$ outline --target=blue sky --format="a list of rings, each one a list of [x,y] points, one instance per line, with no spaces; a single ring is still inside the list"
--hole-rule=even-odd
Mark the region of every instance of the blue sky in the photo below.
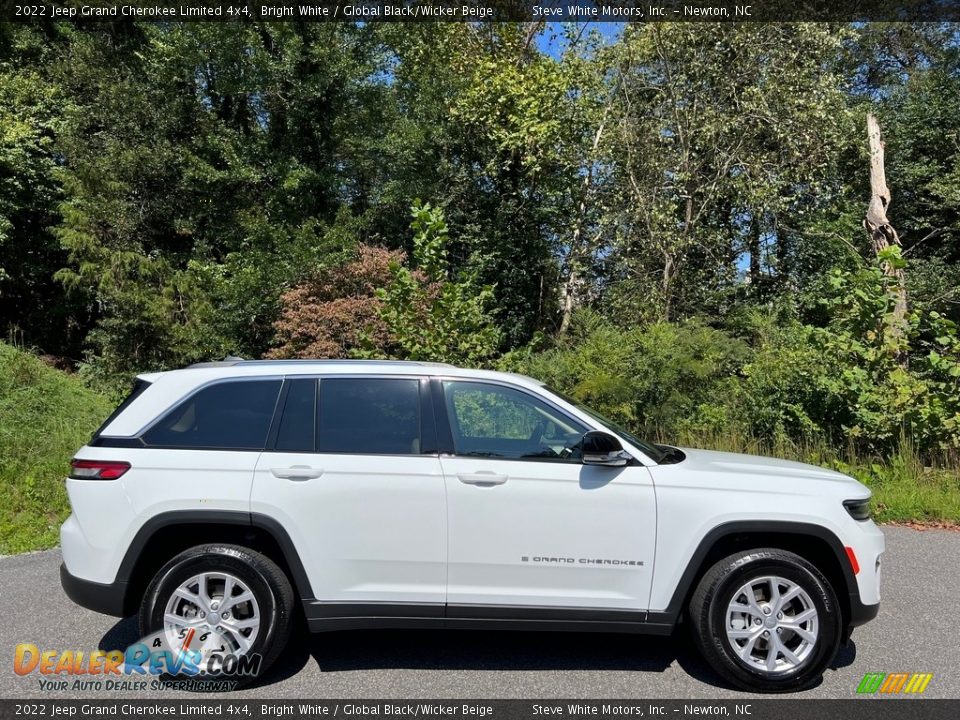
[[[562,34],[563,23],[557,22],[547,22],[543,31],[537,38],[537,45],[540,50],[551,57],[558,58],[562,52],[565,44]],[[588,26],[584,32],[597,31],[609,42],[615,40],[623,30],[624,22],[587,22],[579,24]]]

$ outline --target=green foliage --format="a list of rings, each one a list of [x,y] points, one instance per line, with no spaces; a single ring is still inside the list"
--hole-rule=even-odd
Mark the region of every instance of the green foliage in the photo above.
[[[493,357],[499,342],[499,330],[488,313],[493,299],[493,286],[479,284],[477,271],[463,270],[456,279],[450,277],[447,256],[448,230],[443,211],[430,205],[417,203],[411,208],[415,271],[395,261],[391,264],[391,282],[376,293],[382,303],[381,314],[396,346],[394,356],[405,359],[450,362],[469,365],[481,364]]]
[[[72,454],[89,439],[93,431],[108,415],[112,407],[105,397],[86,388],[80,380],[49,367],[28,352],[0,342],[0,555],[52,547],[59,542],[59,525],[69,512],[64,483]]]
[[[831,375],[824,390],[849,410],[849,421],[842,428],[846,435],[872,450],[891,449],[902,436],[909,437],[923,453],[960,448],[960,341],[956,323],[936,311],[915,303],[908,314],[903,334],[890,332],[896,297],[895,280],[885,273],[880,262],[901,268],[907,266],[898,247],[894,246],[881,253],[878,262],[853,271],[836,269],[827,277],[830,293],[823,301],[831,317],[828,325],[815,333],[812,339],[834,360],[837,372]]]
[[[737,373],[749,356],[749,346],[736,338],[693,320],[680,325],[661,323],[640,327],[621,328],[586,310],[575,315],[570,335],[558,347],[530,355],[514,354],[505,358],[502,367],[536,377],[598,410],[602,414],[647,436],[667,435],[713,396],[724,391],[728,376]]]
[[[59,220],[58,205],[64,197],[58,177],[60,162],[56,154],[56,138],[63,128],[61,113],[69,98],[52,75],[56,57],[56,31],[42,32],[38,28],[18,25],[0,33],[0,337],[12,336],[56,354],[76,356],[86,328],[78,327],[77,319],[85,319],[83,300],[78,296],[64,297],[61,288],[52,281],[53,274],[65,264],[67,259],[52,229]]]

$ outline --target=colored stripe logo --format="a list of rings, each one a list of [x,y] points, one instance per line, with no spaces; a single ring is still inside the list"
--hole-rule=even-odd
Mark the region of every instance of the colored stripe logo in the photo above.
[[[860,682],[856,690],[857,694],[923,694],[933,677],[933,673],[867,673]]]

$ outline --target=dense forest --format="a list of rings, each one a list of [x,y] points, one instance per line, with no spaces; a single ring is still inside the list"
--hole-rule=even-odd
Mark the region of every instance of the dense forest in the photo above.
[[[0,26],[0,322],[8,343],[44,356],[100,392],[118,393],[137,373],[223,357],[386,357],[449,361],[520,371],[539,377],[650,437],[858,465],[878,477],[899,461],[913,477],[958,465],[960,431],[960,28],[933,24],[664,24],[627,25],[292,23],[56,23]],[[882,243],[863,226],[871,194],[867,115],[876,115],[883,136],[892,233]],[[938,491],[957,493],[956,470],[938,476]]]

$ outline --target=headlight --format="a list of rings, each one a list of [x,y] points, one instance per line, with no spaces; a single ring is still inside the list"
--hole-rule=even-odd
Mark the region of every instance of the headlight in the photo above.
[[[843,504],[847,511],[855,520],[862,521],[870,519],[872,513],[871,498],[848,500],[844,501]]]

